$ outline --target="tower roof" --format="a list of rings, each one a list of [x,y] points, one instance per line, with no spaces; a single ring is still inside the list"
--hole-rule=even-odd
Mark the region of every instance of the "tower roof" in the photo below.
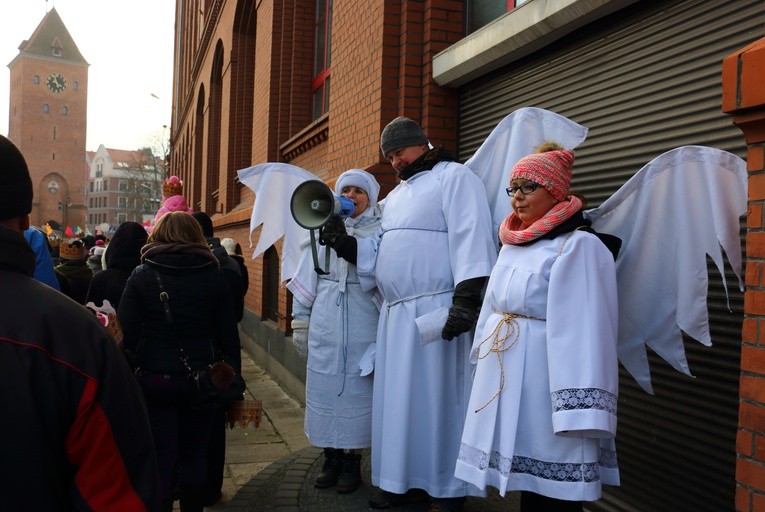
[[[25,40],[20,44],[19,49],[21,54],[50,57],[52,54],[65,60],[87,64],[69,32],[54,7],[46,14],[29,39]]]

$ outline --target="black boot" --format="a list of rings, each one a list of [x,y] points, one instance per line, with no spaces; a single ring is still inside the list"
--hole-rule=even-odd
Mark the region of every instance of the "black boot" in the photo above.
[[[344,455],[342,449],[326,448],[324,450],[324,462],[322,467],[322,471],[315,480],[315,487],[321,489],[328,488],[335,485],[342,470],[343,460]]]
[[[360,468],[361,454],[346,453],[343,457],[342,471],[338,478],[336,491],[340,494],[352,493],[357,490],[361,482]]]
[[[180,508],[181,512],[203,512],[207,489],[205,485],[181,484],[180,487]]]
[[[164,512],[172,512],[174,507],[174,501],[175,501],[172,497],[170,498],[163,499],[161,511]]]

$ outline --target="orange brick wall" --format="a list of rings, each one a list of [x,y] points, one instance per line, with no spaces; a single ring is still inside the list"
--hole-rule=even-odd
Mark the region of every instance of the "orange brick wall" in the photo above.
[[[747,157],[748,183],[748,199],[744,306],[745,316],[742,327],[742,340],[739,415],[739,428],[736,442],[737,458],[736,475],[737,483],[735,508],[739,512],[754,512],[765,510],[765,283],[763,279],[763,264],[765,260],[765,230],[763,226],[763,204],[765,200],[765,97],[762,86],[765,81],[765,38],[725,58],[723,62],[723,88],[722,99],[723,111],[732,115],[734,123],[740,127],[749,146]]]
[[[175,116],[172,128],[171,174],[184,176],[191,192],[193,183],[205,183],[205,176],[194,176],[196,167],[204,174],[207,168],[209,98],[204,96],[203,117],[196,116],[200,92],[209,96],[215,46],[223,45],[223,106],[221,114],[220,169],[225,169],[225,155],[236,134],[228,133],[228,120],[233,113],[231,69],[242,64],[232,61],[233,30],[242,13],[253,12],[252,23],[256,24],[255,36],[253,92],[251,164],[269,161],[286,161],[311,171],[330,184],[347,168],[364,168],[377,176],[382,186],[381,198],[395,186],[395,174],[379,152],[379,136],[384,125],[401,114],[419,121],[434,144],[456,150],[456,93],[438,87],[431,77],[432,56],[462,37],[463,2],[455,0],[438,0],[393,2],[382,0],[333,0],[330,106],[327,116],[312,123],[311,114],[314,0],[240,0],[236,2],[208,1],[206,16],[216,12],[217,20],[209,38],[197,12],[178,13],[185,25],[197,31],[191,38],[185,33],[178,87],[174,101]],[[262,257],[251,261],[249,243],[249,213],[255,197],[252,192],[244,187],[239,203],[213,216],[217,236],[235,238],[245,250],[251,285],[245,306],[256,315],[262,315]],[[289,311],[286,288],[279,289],[280,315]],[[227,190],[233,177],[221,172],[220,191]],[[199,130],[204,132],[204,149],[196,148]],[[198,154],[202,156],[202,165],[194,165]],[[255,244],[259,234],[257,230],[252,234]],[[279,319],[280,328],[286,329],[286,323]]]

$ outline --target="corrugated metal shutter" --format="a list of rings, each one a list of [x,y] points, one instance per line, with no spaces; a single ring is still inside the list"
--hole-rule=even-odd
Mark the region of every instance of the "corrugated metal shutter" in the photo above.
[[[593,207],[602,202],[648,161],[666,151],[682,145],[695,144],[716,147],[746,157],[746,146],[741,133],[721,111],[721,59],[764,35],[763,0],[644,1],[595,23],[497,73],[461,88],[460,159],[471,156],[493,127],[508,113],[523,106],[537,106],[558,112],[590,128],[586,142],[578,149],[572,188],[585,194]],[[726,274],[731,295],[729,312],[719,274],[710,264],[709,309],[714,347],[707,348],[687,338],[686,349],[694,380],[683,376],[651,353],[650,359],[656,396],[646,395],[624,371],[621,376],[618,443],[622,487],[605,489],[603,500],[587,505],[587,510],[612,511],[722,511],[734,509],[737,414],[741,324],[744,304],[732,273]]]

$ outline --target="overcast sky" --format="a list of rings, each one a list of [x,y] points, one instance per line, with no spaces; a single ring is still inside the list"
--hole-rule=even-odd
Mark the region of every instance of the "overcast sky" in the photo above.
[[[101,143],[109,148],[131,150],[148,146],[154,148],[163,137],[163,125],[167,126],[164,137],[169,136],[172,92],[173,39],[175,0],[0,0],[0,134],[8,135],[10,73],[7,65],[18,55],[19,44],[31,36],[47,12],[54,6],[89,66],[88,71],[88,109],[86,150],[95,151]]]

